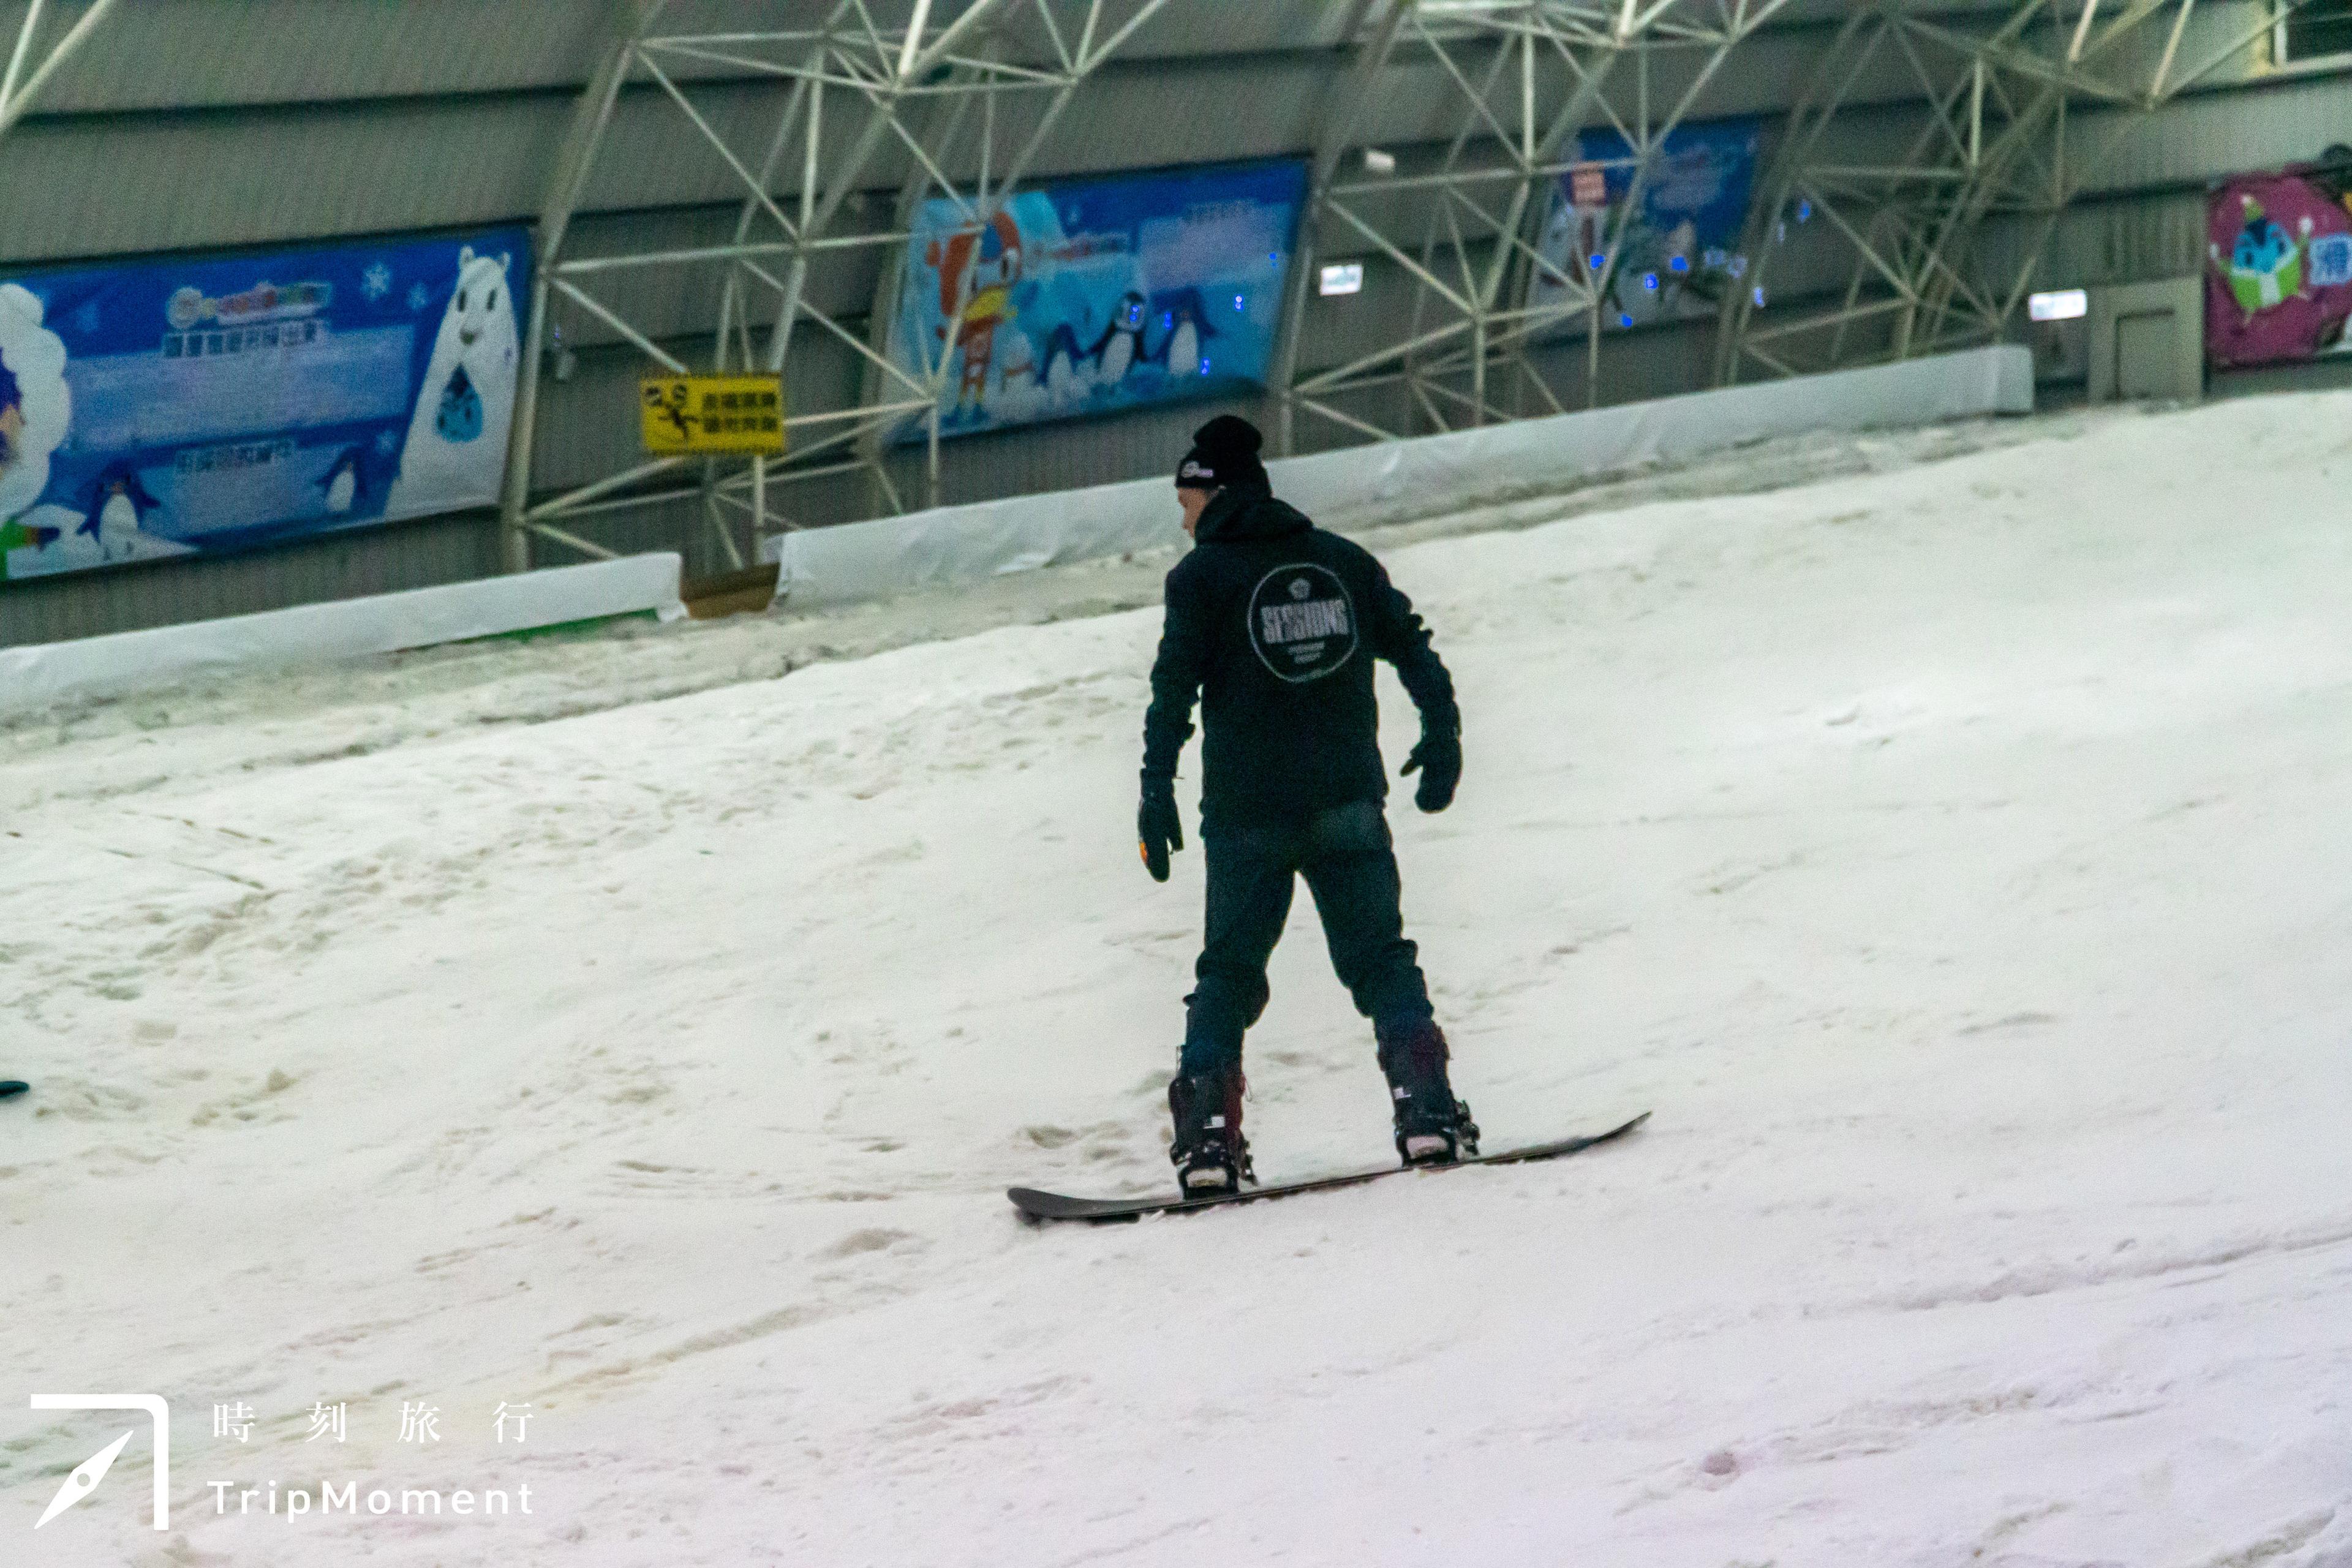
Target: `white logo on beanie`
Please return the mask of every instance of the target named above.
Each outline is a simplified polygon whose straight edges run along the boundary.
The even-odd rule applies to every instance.
[[[1214,479],[1214,474],[1213,469],[1202,464],[1199,460],[1188,457],[1181,465],[1179,475],[1180,479]]]

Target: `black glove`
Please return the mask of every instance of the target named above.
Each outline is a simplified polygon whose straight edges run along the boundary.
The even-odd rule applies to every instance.
[[[1144,784],[1138,818],[1140,855],[1149,872],[1157,882],[1169,880],[1171,853],[1183,849],[1181,821],[1171,780],[1149,780]]]
[[[1423,813],[1441,813],[1452,803],[1461,776],[1463,759],[1458,735],[1449,730],[1424,729],[1423,736],[1401,770],[1401,775],[1423,773],[1415,794],[1415,805]]]

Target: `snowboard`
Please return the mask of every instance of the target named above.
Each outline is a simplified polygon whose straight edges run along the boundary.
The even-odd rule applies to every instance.
[[[1212,1207],[1242,1205],[1356,1185],[1411,1172],[1435,1173],[1481,1166],[1531,1163],[1565,1157],[1619,1139],[1641,1127],[1652,1114],[1646,1111],[1607,1131],[1473,1157],[1448,1164],[1413,1167],[1396,1166],[1195,1196],[1181,1195],[1085,1198],[1014,1186],[1006,1195],[1025,1218],[1034,1222],[1066,1220],[1106,1223],[1136,1221],[1148,1215],[1187,1212]]]
[[[29,1085],[24,1082],[16,1080],[0,1081],[0,1100],[6,1100],[28,1092]]]

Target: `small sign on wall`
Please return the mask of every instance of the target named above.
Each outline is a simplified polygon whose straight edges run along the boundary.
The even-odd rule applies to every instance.
[[[1318,295],[1325,297],[1346,296],[1360,293],[1363,286],[1363,266],[1360,261],[1325,265],[1320,269],[1318,279]]]
[[[642,444],[655,456],[730,454],[781,456],[786,451],[785,410],[781,377],[771,375],[651,376],[641,381]]]

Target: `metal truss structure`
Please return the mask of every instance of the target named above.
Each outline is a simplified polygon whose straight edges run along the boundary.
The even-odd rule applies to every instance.
[[[2300,0],[2279,0],[2252,24],[2213,0],[1347,0],[1341,52],[1314,132],[1311,178],[1270,379],[1281,452],[1333,439],[1392,438],[1598,404],[1604,326],[1615,326],[1624,237],[1671,132],[1710,109],[1741,58],[1798,59],[1804,82],[1762,176],[1717,311],[1717,384],[1943,352],[2011,336],[2053,228],[2103,156],[2156,109],[2212,79]],[[1031,168],[1073,96],[1156,12],[1204,0],[831,0],[821,26],[718,34],[661,32],[667,0],[615,0],[625,22],[580,105],[540,222],[540,262],[503,505],[509,565],[527,566],[535,538],[604,555],[574,521],[618,508],[694,501],[734,563],[773,522],[772,487],[822,476],[864,475],[873,511],[904,510],[888,443],[917,420],[928,425],[926,502],[939,497],[940,397],[954,373],[952,344],[926,345],[916,371],[897,363],[887,336],[919,203],[946,197],[982,232]],[[620,298],[670,299],[719,278],[718,327],[699,370],[781,373],[795,331],[835,339],[863,367],[854,404],[791,414],[791,458],[634,461],[553,497],[530,493],[551,308],[593,319],[657,367],[690,369]],[[568,237],[624,86],[657,87],[688,139],[709,147],[740,189],[731,237],[689,248],[587,255]],[[1307,366],[1305,337],[1320,260],[1375,255],[1407,281],[1412,300],[1383,339],[1352,344],[1343,363]],[[697,100],[697,71],[772,81],[761,147],[735,146]],[[1446,84],[1440,136],[1392,150],[1377,145],[1372,111],[1407,76]],[[864,323],[812,296],[811,268],[860,252],[876,259]],[[1600,202],[1577,195],[1579,132],[1609,130],[1625,149]],[[896,205],[877,222],[861,191],[896,184]],[[1780,243],[1797,220],[1809,222],[1803,247]]]
[[[29,0],[0,79],[0,135],[2,139],[32,105],[37,96],[61,66],[86,45],[118,0],[95,0],[72,26],[44,48],[40,43],[47,0]]]
[[[600,557],[614,553],[565,527],[565,521],[614,509],[698,499],[730,560],[743,564],[739,531],[756,540],[768,529],[770,485],[861,470],[892,510],[903,506],[883,458],[887,435],[914,417],[929,422],[928,485],[935,500],[939,475],[939,399],[952,368],[951,344],[911,374],[888,355],[886,331],[917,205],[940,197],[956,203],[975,232],[993,218],[1084,82],[1169,0],[972,0],[958,8],[916,0],[900,25],[883,25],[869,0],[835,0],[819,27],[672,35],[658,28],[668,0],[625,0],[626,26],[583,97],[539,229],[540,260],[502,510],[509,568],[527,568],[534,535]],[[541,500],[530,494],[550,306],[557,300],[593,318],[668,371],[780,374],[796,330],[827,332],[863,361],[866,395],[852,407],[790,414],[790,458],[654,458]],[[622,89],[633,79],[653,82],[740,184],[740,208],[730,240],[691,248],[604,255],[576,255],[566,240]],[[617,280],[659,280],[637,296],[680,291],[715,268],[723,279],[710,362],[694,368],[601,294]],[[692,72],[703,66],[769,79],[776,88],[764,149],[736,147],[696,101]],[[879,249],[879,278],[864,334],[810,298],[811,268],[843,252]],[[890,165],[902,169],[893,223],[854,226],[843,221],[845,205]],[[1040,100],[1015,113],[1006,100]]]
[[[1283,450],[1294,450],[1302,412],[1378,439],[1565,409],[1561,398],[1529,351],[1580,328],[1586,342],[1585,404],[1598,402],[1600,326],[1618,270],[1626,216],[1638,209],[1665,136],[1684,122],[1736,52],[1788,5],[1789,0],[1391,0],[1360,29],[1355,88],[1320,141],[1277,376]],[[1404,334],[1336,367],[1299,374],[1299,331],[1319,255],[1370,252],[1383,256],[1412,279],[1414,299]],[[1451,137],[1424,168],[1400,168],[1392,153],[1358,142],[1362,106],[1377,97],[1388,72],[1434,63],[1450,84]],[[1623,195],[1553,256],[1539,243],[1563,180],[1578,167],[1572,140],[1589,126],[1614,130],[1633,164]]]
[[[2059,220],[2105,159],[2155,110],[2241,59],[2305,0],[2285,0],[2224,23],[2219,35],[2185,47],[2201,14],[2199,0],[2007,0],[1972,5],[1856,0],[1790,113],[1779,153],[1752,208],[1744,251],[1754,262],[1748,286],[1722,301],[1715,373],[1720,385],[1755,371],[1782,376],[1991,343],[2011,334]],[[1791,222],[1818,219],[1842,241],[1845,286],[1831,301],[1790,309],[1770,307],[1773,268]],[[1855,85],[1893,66],[1925,100],[1924,116],[1907,132],[1856,136]]]

